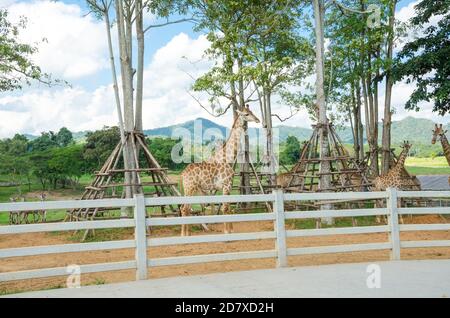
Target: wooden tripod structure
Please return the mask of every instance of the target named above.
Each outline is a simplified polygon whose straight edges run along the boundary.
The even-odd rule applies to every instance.
[[[369,187],[370,183],[366,175],[366,169],[355,159],[354,159],[344,147],[342,142],[331,123],[321,126],[317,125],[313,125],[313,132],[311,137],[302,147],[299,160],[289,172],[291,180],[285,187],[285,192],[322,192],[364,191]],[[328,147],[327,152],[325,157],[320,158],[320,129],[327,129]],[[324,189],[319,188],[320,177],[324,174],[328,174],[331,178],[330,188]],[[321,173],[319,168],[322,161],[328,161],[330,166],[330,171]]]
[[[167,173],[167,169],[161,167],[151,153],[145,141],[145,136],[141,133],[135,131],[126,133],[125,143],[132,144],[134,169],[124,169],[123,149],[127,146],[120,141],[99,171],[96,171],[94,181],[86,188],[80,200],[89,200],[111,198],[124,198],[128,187],[131,191],[131,195],[142,193],[148,197],[173,196],[179,196],[181,195],[177,188],[177,183],[170,182]],[[109,208],[86,208],[82,209],[74,209],[67,212],[66,220],[75,221],[92,220],[102,216]],[[172,215],[179,215],[179,207],[169,206]],[[132,183],[125,183],[125,173],[131,174]],[[166,215],[164,206],[161,206],[161,214]],[[144,176],[150,181],[143,181]]]

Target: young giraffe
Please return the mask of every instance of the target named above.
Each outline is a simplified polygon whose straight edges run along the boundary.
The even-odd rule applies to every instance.
[[[450,166],[450,145],[445,133],[448,132],[443,130],[443,126],[441,123],[439,126],[435,123],[435,128],[432,132],[433,134],[431,143],[434,145],[436,143],[438,136],[441,143],[444,153],[444,154],[449,166]],[[448,182],[450,185],[450,178],[449,176]]]
[[[395,166],[392,168],[384,175],[379,176],[374,179],[373,184],[374,191],[386,191],[387,188],[391,188],[402,189],[408,183],[405,179],[402,174],[404,167],[405,161],[408,155],[411,145],[405,140],[402,147],[403,149],[401,153]],[[380,222],[380,218],[378,216],[376,221]]]
[[[9,212],[9,224],[14,225],[20,224],[39,223],[46,223],[46,214],[47,214],[46,210],[37,210],[35,211],[21,211]],[[25,202],[25,196],[21,196],[19,197],[10,197],[10,202],[14,203],[17,202]],[[46,199],[46,193],[42,193],[38,197],[43,203]],[[32,217],[32,221],[30,221],[30,214]]]
[[[222,190],[223,195],[229,195],[231,192],[234,174],[233,164],[236,158],[242,134],[244,133],[243,127],[245,122],[254,122],[259,123],[259,119],[252,113],[247,105],[242,111],[237,111],[238,115],[234,122],[228,139],[224,145],[208,160],[200,163],[192,163],[187,166],[181,174],[181,180],[185,196],[192,196],[198,193],[205,194],[217,191]],[[189,216],[191,212],[191,206],[186,204],[181,207],[181,216]],[[181,235],[184,236],[190,235],[190,230],[189,225],[182,225]],[[225,202],[222,206],[224,215],[230,213],[230,204]],[[228,233],[232,232],[232,223],[224,223],[224,232]]]

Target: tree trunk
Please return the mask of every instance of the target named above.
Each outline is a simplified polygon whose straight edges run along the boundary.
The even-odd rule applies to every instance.
[[[131,133],[134,128],[133,97],[131,57],[131,38],[127,38],[132,36],[131,32],[130,23],[126,23],[125,20],[124,10],[122,1],[115,1],[116,9],[116,15],[119,43],[120,56],[122,80],[122,91],[124,102],[124,119],[125,133]],[[132,138],[127,137],[124,148],[124,162],[125,170],[130,169],[134,169],[133,152],[132,144],[129,142]],[[135,179],[132,173],[128,171],[124,172],[125,184],[135,184]],[[130,186],[125,186],[125,195],[127,198],[131,198],[133,194],[132,187]],[[123,209],[122,212],[122,216],[126,216],[130,211]],[[125,29],[125,24],[127,25]]]
[[[331,184],[331,179],[329,174],[330,170],[330,163],[326,160],[322,160],[327,157],[329,152],[328,133],[328,122],[326,110],[326,100],[324,88],[324,35],[323,30],[324,8],[323,0],[314,0],[315,33],[316,43],[316,72],[317,76],[316,81],[316,92],[318,117],[320,150],[320,158],[321,160],[319,170],[320,175],[319,188],[321,190],[329,191]],[[329,225],[333,224],[333,218],[323,218],[322,222]],[[321,209],[329,209],[330,205],[323,205]]]
[[[108,45],[110,60],[112,74],[114,94],[116,103],[116,110],[118,114],[119,123],[119,127],[121,135],[122,144],[125,144],[125,138],[123,118],[120,99],[116,69],[113,49],[111,31],[111,27],[110,22],[109,15],[108,11],[104,11],[104,16],[107,34]]]
[[[143,23],[142,4],[142,0],[136,0],[135,4],[136,28],[137,46],[138,44],[137,51],[138,51],[137,58],[136,84],[136,96],[135,119],[135,127],[136,131],[141,132],[143,131],[142,113],[143,93],[143,82],[144,60],[144,52],[145,48],[144,37]]]
[[[382,170],[383,174],[387,173],[389,169],[390,158],[391,152],[390,153],[391,145],[391,104],[393,81],[391,75],[391,65],[393,57],[394,32],[395,18],[395,12],[397,0],[393,0],[390,2],[389,19],[389,26],[387,55],[388,65],[386,72],[386,87],[385,92],[384,115],[383,123],[382,144]]]
[[[244,138],[243,143],[244,141],[243,149],[240,149],[241,154],[242,154],[240,166],[240,170],[242,174],[241,177],[241,194],[250,194],[251,192],[250,176],[249,175],[250,167],[249,165],[250,159],[249,155],[250,151],[249,147],[248,124],[246,121],[243,126],[244,134]],[[238,81],[239,91],[239,105],[240,109],[246,108],[245,101],[244,82],[242,76],[240,76]],[[238,70],[241,71],[243,66],[242,63],[242,59],[237,59],[238,66]]]
[[[276,182],[276,174],[277,166],[275,160],[275,155],[273,141],[273,129],[271,97],[272,96],[270,92],[266,91],[264,94],[265,108],[265,114],[266,136],[266,155],[267,157],[270,176],[270,184],[275,186]]]
[[[356,86],[353,80],[351,83],[351,106],[348,110],[349,116],[349,120],[351,125],[352,131],[353,140],[354,152],[355,159],[358,160],[360,151],[359,152],[360,147],[359,138],[359,129],[360,127],[358,121],[358,112],[356,100]],[[349,65],[350,67],[350,62]]]
[[[361,98],[362,100],[361,93],[361,88],[359,84],[359,81],[356,81],[356,94],[357,114],[357,122],[359,126],[358,132],[359,146],[360,144],[359,153],[360,151],[359,156],[360,160],[364,160],[364,129],[362,121],[362,105]]]
[[[379,108],[378,95],[378,87],[379,69],[376,74],[376,79],[374,79],[374,84],[373,82],[374,87],[373,92],[373,124],[374,122],[373,131],[373,138],[374,156],[373,154],[374,160],[374,167],[376,175],[380,174],[379,173],[379,165],[378,158],[379,160],[378,138],[378,133],[379,129],[378,125],[379,117],[378,112]]]

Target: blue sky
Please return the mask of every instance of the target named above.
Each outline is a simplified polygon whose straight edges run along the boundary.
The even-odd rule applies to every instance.
[[[34,58],[41,67],[56,77],[69,81],[73,86],[49,88],[38,84],[17,92],[0,94],[0,138],[11,136],[16,132],[34,134],[49,130],[56,130],[64,126],[74,131],[98,129],[106,125],[116,125],[117,119],[113,98],[104,23],[91,16],[86,16],[87,11],[84,0],[64,0],[56,2],[48,0],[0,0],[0,7],[8,7],[11,19],[16,19],[20,16],[26,16],[29,20],[27,30],[20,35],[24,42],[35,43],[44,37],[48,40],[38,44],[39,52]],[[209,45],[204,35],[192,32],[192,24],[182,23],[152,30],[147,34],[144,89],[144,128],[153,128],[182,122],[200,117],[211,119],[228,126],[232,123],[230,115],[215,119],[207,114],[188,93],[193,77],[197,77],[209,69],[211,63],[203,58],[203,52]],[[409,115],[432,119],[438,122],[449,122],[449,117],[442,118],[430,112],[431,104],[423,105],[423,111],[408,113],[402,109],[414,87],[400,82],[394,88],[394,97],[393,104],[396,109],[395,121]],[[414,0],[399,1],[397,13],[399,18],[405,20],[412,16]],[[283,124],[308,127],[311,123],[305,110]],[[289,114],[289,108],[276,100],[273,110],[282,116]],[[147,24],[151,21],[152,17],[147,17]]]

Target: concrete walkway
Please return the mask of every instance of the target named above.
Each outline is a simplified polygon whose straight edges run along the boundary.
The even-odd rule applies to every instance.
[[[234,297],[240,298],[245,297],[450,297],[450,260],[435,260],[433,261],[412,261],[382,262],[376,263],[379,267],[368,267],[372,264],[344,264],[277,269],[261,270],[181,277],[158,279],[153,279],[145,281],[83,287],[79,289],[61,289],[10,295],[6,297],[182,297],[192,297],[196,298],[211,297],[219,298]],[[372,282],[372,286],[377,281],[372,279],[379,268],[381,288],[367,288],[367,281]]]

